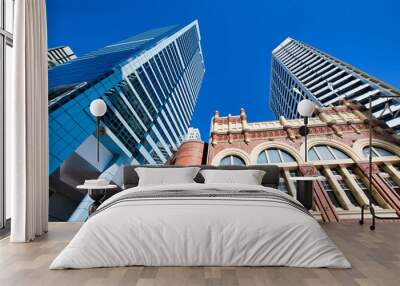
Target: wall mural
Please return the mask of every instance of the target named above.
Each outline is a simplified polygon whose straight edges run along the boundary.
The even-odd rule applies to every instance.
[[[85,180],[100,178],[117,186],[116,192],[121,186],[122,182],[119,166],[129,164],[164,164],[178,148],[187,134],[205,70],[200,44],[199,26],[197,20],[185,25],[177,25],[151,29],[77,57],[70,46],[66,46],[49,49],[49,132],[50,148],[49,153],[50,191],[50,219],[57,221],[67,221],[84,220],[88,214],[88,207],[92,202],[84,190],[77,189]]]

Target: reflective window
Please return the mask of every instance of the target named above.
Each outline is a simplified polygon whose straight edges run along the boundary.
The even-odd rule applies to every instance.
[[[145,63],[144,66],[146,72],[150,79],[156,91],[159,98],[159,99],[163,98],[163,94],[160,86],[151,67],[150,67],[149,63]]]
[[[150,62],[152,70],[153,70],[155,74],[157,79],[160,84],[163,91],[164,97],[167,97],[169,93],[169,91],[166,85],[164,77],[161,75],[160,71],[161,71],[155,61],[153,57],[149,62]]]
[[[371,147],[372,151],[372,157],[381,157],[392,156],[396,156],[395,154],[385,149],[378,147],[373,146]],[[369,147],[365,147],[363,150],[363,152],[364,156],[368,158],[369,156]]]
[[[339,201],[337,197],[330,184],[327,180],[322,180],[320,181],[323,188],[327,193],[331,201],[336,208],[341,208]]]
[[[335,148],[330,148],[332,152],[333,152],[336,159],[347,159],[349,158],[346,154],[339,150]]]
[[[351,203],[355,206],[360,206],[356,198],[350,189],[350,188],[346,182],[342,179],[339,179],[338,182],[343,191],[345,192],[347,196]]]
[[[379,168],[380,172],[379,173],[385,180],[389,186],[393,189],[399,194],[400,194],[400,187],[398,183],[392,178],[388,172],[386,172],[384,165],[380,165]]]
[[[138,143],[128,130],[127,130],[123,124],[118,118],[111,110],[107,110],[105,114],[101,119],[102,123],[103,121],[107,126],[130,152],[134,153],[133,152],[136,148],[136,144]]]
[[[144,137],[145,131],[137,118],[135,117],[130,109],[121,96],[116,88],[112,88],[106,93],[105,94],[113,105],[117,110],[120,114],[122,114],[125,120],[136,135],[138,136],[139,140],[140,140]]]
[[[358,186],[363,192],[366,196],[367,198],[371,198],[371,202],[376,206],[380,206],[373,195],[371,196],[369,192],[368,188],[364,183],[361,178],[357,175],[353,169],[354,168],[347,168],[349,172],[354,179]]]
[[[129,81],[131,82],[132,86],[141,100],[143,104],[143,105],[148,111],[150,115],[153,119],[156,117],[157,111],[154,106],[149,97],[146,93],[143,87],[139,81],[136,75],[136,74],[133,73],[128,76]]]
[[[122,93],[126,98],[133,109],[138,115],[142,121],[145,126],[147,127],[151,124],[151,120],[146,112],[144,108],[136,96],[131,89],[125,79],[118,84],[118,86]]]
[[[339,170],[336,168],[332,168],[331,171],[333,174],[334,175],[340,175]]]
[[[388,184],[400,195],[400,187],[391,177],[387,177],[385,178]]]
[[[324,145],[319,145],[312,147],[308,152],[308,156],[310,161],[327,160],[332,160],[349,159],[350,157],[343,152],[336,148],[330,146]]]
[[[165,110],[165,114],[167,118],[167,120],[171,125],[177,137],[179,137],[183,135],[182,131],[178,128],[179,126],[178,122],[175,118],[172,111],[170,110],[169,106],[170,104],[168,103],[164,106],[166,106]]]
[[[267,149],[261,152],[258,157],[257,162],[259,164],[279,163],[283,163],[296,162],[296,161],[293,156],[292,156],[288,153],[287,152],[280,149],[272,148],[271,149]]]
[[[317,152],[320,156],[320,159],[325,160],[334,160],[335,158],[331,152],[329,150],[327,146],[317,146],[315,147]]]
[[[279,155],[279,151],[275,149],[270,149],[270,150],[266,152],[269,154],[270,162],[273,163],[280,163],[282,161]]]
[[[143,84],[153,103],[155,104],[156,108],[160,108],[161,104],[161,102],[159,98],[157,96],[154,90],[152,85],[149,80],[144,71],[142,68],[138,68],[137,71],[139,77]]]
[[[315,148],[311,148],[308,152],[308,159],[311,161],[315,161],[319,160],[318,156],[315,150],[313,149]]]
[[[244,160],[237,156],[232,155],[228,155],[221,160],[219,165],[224,166],[229,166],[234,165],[241,166],[245,166],[245,164]]]
[[[158,68],[160,69],[162,76],[166,83],[168,88],[168,91],[170,91],[172,90],[172,86],[170,82],[168,77],[167,76],[166,70],[162,63],[160,58],[159,55],[157,55],[153,58],[156,60]]]

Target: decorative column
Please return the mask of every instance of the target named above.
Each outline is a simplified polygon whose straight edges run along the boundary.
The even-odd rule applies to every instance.
[[[328,125],[333,130],[337,136],[342,137],[343,137],[343,133],[339,128],[336,123],[337,122],[333,120],[329,122]]]
[[[386,202],[395,210],[398,215],[400,215],[400,196],[396,192],[396,191],[391,188],[386,181],[386,180],[379,175],[379,168],[374,162],[372,165],[372,179],[371,177],[372,188],[376,190],[380,194],[384,200]],[[369,174],[369,162],[360,162],[356,164],[359,165],[358,166],[364,174]]]
[[[353,112],[360,120],[364,121],[368,121],[368,118],[364,113],[357,109],[354,109]]]
[[[368,198],[365,194],[360,188],[354,178],[350,173],[346,167],[347,166],[340,165],[340,172],[342,176],[342,177],[348,185],[349,185],[350,189],[360,204],[361,201],[361,205],[366,204],[368,204]]]
[[[333,191],[336,192],[338,200],[345,210],[353,210],[357,208],[351,203],[346,194],[342,189],[337,180],[330,169],[331,168],[325,167],[324,169],[327,176],[328,181],[330,182],[333,188]]]
[[[330,200],[327,194],[318,180],[314,184],[314,203],[320,212],[324,222],[338,222],[339,220],[334,206]],[[316,176],[317,170],[314,165],[310,164],[303,164],[299,165],[299,169],[300,173],[304,176]]]
[[[218,127],[219,113],[218,111],[215,111],[211,126],[211,144],[214,145],[218,144],[216,132],[218,131]]]
[[[353,130],[358,134],[362,133],[361,132],[354,124],[351,123],[353,122],[349,123],[348,123]]]
[[[244,108],[241,108],[240,111],[240,117],[242,128],[242,132],[244,139],[244,140],[247,145],[250,141],[248,129],[247,124],[247,116]]]
[[[280,124],[282,125],[284,130],[286,131],[287,135],[288,136],[290,140],[295,141],[296,137],[296,133],[294,129],[288,123],[285,117],[284,116],[280,116],[279,119]]]
[[[390,163],[385,163],[385,170],[394,181],[400,186],[400,172]]]
[[[228,143],[231,144],[232,144],[233,140],[231,132],[232,127],[231,124],[232,126],[231,119],[231,114],[228,114],[227,121],[228,119]]]

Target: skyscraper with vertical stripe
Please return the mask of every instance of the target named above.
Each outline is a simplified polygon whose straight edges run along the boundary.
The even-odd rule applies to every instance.
[[[62,47],[57,47],[48,49],[48,67],[51,68],[57,65],[62,64],[77,58],[73,51],[72,50],[69,46],[60,46]]]
[[[100,119],[105,129],[105,134],[101,138],[102,162],[92,164],[102,175],[112,179],[121,164],[164,164],[181,143],[187,132],[199,93],[205,70],[200,42],[199,22],[195,21],[187,25],[171,26],[150,30],[92,52],[49,70],[49,117],[50,157],[49,168],[50,174],[58,170],[72,155],[76,154],[88,161],[92,161],[86,154],[94,148],[88,147],[95,130],[95,119],[89,112],[90,101],[101,97],[106,103],[108,108],[106,114]]]
[[[394,87],[328,54],[302,42],[287,37],[272,53],[272,58],[270,88],[270,106],[273,112],[277,117],[282,115],[288,118],[298,118],[297,103],[304,97],[311,99],[318,105],[323,106],[335,105],[342,99],[355,100],[368,108],[369,95],[378,95],[382,97],[374,99],[372,103],[372,110],[375,117],[379,117],[398,132],[400,131],[400,120],[396,111],[400,110],[400,103],[398,99],[386,99],[384,95],[400,95],[400,91]]]

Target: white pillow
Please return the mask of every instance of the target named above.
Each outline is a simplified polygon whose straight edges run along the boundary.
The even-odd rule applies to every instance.
[[[200,169],[199,167],[193,167],[171,168],[154,168],[138,167],[134,169],[138,175],[139,179],[138,185],[141,186],[155,185],[176,184],[194,183],[194,179],[198,173]]]
[[[212,183],[229,183],[240,184],[257,185],[261,185],[264,176],[266,172],[261,170],[220,170],[211,169],[205,170],[200,171],[205,180],[205,184]]]

